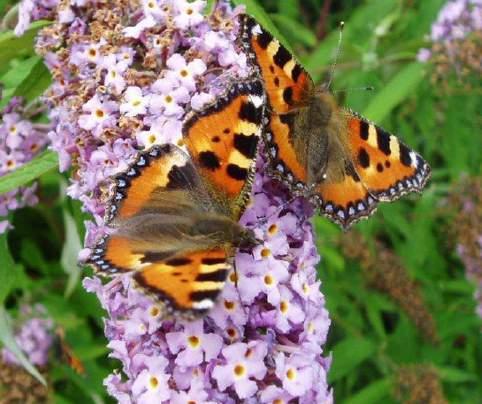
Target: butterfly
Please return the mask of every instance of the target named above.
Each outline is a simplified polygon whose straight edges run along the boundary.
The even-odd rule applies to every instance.
[[[320,213],[346,229],[359,220],[369,216],[376,210],[378,202],[391,202],[410,192],[421,192],[430,176],[430,167],[419,154],[413,151],[396,137],[353,111],[340,108],[327,87],[316,87],[311,77],[284,46],[250,16],[242,14],[240,18],[240,45],[262,77],[268,100],[269,121],[264,136],[265,148],[269,161],[269,174],[288,186],[294,195],[307,197]]]
[[[115,178],[105,221],[113,231],[98,242],[88,262],[101,274],[110,275],[132,272],[134,283],[165,308],[164,317],[180,316],[187,319],[200,317],[213,307],[233,266],[235,251],[239,248],[249,248],[259,243],[252,232],[237,223],[249,200],[259,141],[263,127],[264,90],[259,79],[247,79],[229,87],[225,94],[199,112],[189,114],[183,124],[183,140],[188,152],[173,144],[158,145],[140,154],[128,170]]]
[[[55,331],[55,335],[53,344],[54,352],[57,358],[64,362],[73,370],[80,375],[85,375],[85,368],[83,363],[77,355],[73,351],[71,347],[67,342],[65,336],[65,330],[59,326]]]

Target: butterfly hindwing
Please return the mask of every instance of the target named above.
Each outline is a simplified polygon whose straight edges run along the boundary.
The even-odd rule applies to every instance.
[[[348,136],[353,160],[356,170],[367,189],[380,201],[393,201],[410,192],[421,192],[430,176],[430,167],[420,155],[401,142],[397,137],[387,132],[378,126],[351,112],[348,118]]]
[[[410,192],[421,192],[430,176],[430,168],[421,156],[400,141],[396,136],[392,135],[373,123],[350,111],[347,115],[347,134],[349,150],[348,162],[343,182],[332,182],[328,181],[318,187],[318,198],[315,203],[320,208],[320,212],[345,228],[362,218],[370,216],[375,210],[379,201],[391,202]]]
[[[187,119],[183,129],[184,141],[202,177],[228,207],[238,219],[243,211],[247,201],[253,177],[259,141],[263,127],[264,92],[260,80],[254,79],[232,85],[225,94],[219,97],[217,101],[200,112],[193,113]]]
[[[193,313],[200,316],[213,307],[215,301],[222,290],[227,276],[232,267],[231,258],[227,252],[221,248],[216,249],[200,250],[195,252],[173,257],[167,260],[151,263],[135,274],[134,278],[141,287],[158,298],[163,297],[170,300],[173,307],[186,313]]]
[[[340,225],[343,229],[347,229],[354,223],[363,218],[370,216],[376,209],[378,201],[370,192],[362,181],[352,166],[348,165],[343,179],[339,182],[324,182],[317,187],[315,195],[311,199],[315,206],[319,208],[320,213]]]

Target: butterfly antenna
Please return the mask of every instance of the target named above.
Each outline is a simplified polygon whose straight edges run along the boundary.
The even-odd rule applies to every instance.
[[[331,67],[329,75],[328,82],[326,86],[326,89],[330,90],[333,80],[335,71],[339,57],[341,53],[341,49],[343,34],[344,27],[345,25],[344,21],[339,22],[339,37],[337,46],[334,60]]]
[[[355,91],[372,91],[376,88],[373,86],[362,86],[364,87],[351,88],[347,88],[343,89],[334,90],[331,92],[335,94],[338,93],[343,93]]]

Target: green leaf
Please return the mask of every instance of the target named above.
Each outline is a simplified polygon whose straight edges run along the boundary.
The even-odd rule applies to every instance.
[[[33,101],[34,99],[43,94],[43,93],[49,86],[51,82],[51,76],[42,59],[37,58],[37,60],[27,76],[25,78],[15,90],[13,94],[15,96],[21,96],[27,100],[27,102]]]
[[[77,231],[75,220],[64,206],[63,215],[65,227],[65,240],[62,251],[61,259],[61,263],[64,270],[68,275],[68,279],[65,291],[65,297],[70,297],[74,291],[80,279],[81,271],[77,263],[78,252],[81,250],[82,244]]]
[[[278,5],[279,13],[285,15],[283,16],[289,17],[291,21],[293,21],[300,18],[299,17],[301,8],[300,7],[299,0],[284,0],[280,2],[278,2]]]
[[[1,82],[4,87],[3,96],[2,100],[0,100],[0,108],[3,108],[14,94],[17,89],[22,83],[30,74],[33,69],[40,59],[36,56],[32,56],[28,59],[16,60],[12,61],[10,68],[0,79]]]
[[[383,399],[391,395],[392,383],[392,378],[384,378],[370,384],[364,388],[356,394],[352,396],[348,399],[344,401],[344,404],[359,404],[374,403],[383,402]]]
[[[397,0],[386,0],[382,2],[378,1],[364,2],[364,5],[356,8],[345,23],[343,34],[342,51],[343,54],[347,53],[348,48],[356,48],[360,50],[355,55],[359,60],[365,52],[369,53],[373,43],[374,32],[377,22],[393,11],[392,10],[399,5]],[[331,67],[339,36],[339,31],[335,30],[330,33],[310,55],[305,58],[304,62],[306,68],[312,75],[315,82],[323,75],[323,70]]]
[[[0,234],[0,305],[2,305],[12,288],[15,280],[15,264],[9,250],[7,236],[8,232],[4,232],[6,233]]]
[[[372,356],[375,352],[375,345],[370,340],[359,338],[350,338],[344,340],[335,346],[333,350],[333,363],[329,375],[330,384],[331,383],[339,379],[353,371],[354,369],[364,361]]]
[[[446,382],[451,383],[461,383],[477,381],[477,376],[473,374],[463,370],[453,367],[444,366],[446,367],[437,367],[438,373],[441,379]]]
[[[213,12],[215,4],[216,4],[217,0],[207,0],[206,6],[204,10],[204,15],[207,16],[208,16]]]
[[[15,58],[27,55],[31,55],[34,54],[34,39],[40,29],[50,24],[48,21],[38,21],[33,23],[27,31],[21,37],[17,37],[13,32],[7,32],[0,35],[0,74],[8,70],[10,61]]]
[[[20,348],[16,342],[12,331],[11,320],[3,307],[0,307],[0,340],[5,347],[6,348],[13,353],[24,369],[27,371],[43,385],[46,386],[46,382],[42,375],[38,371],[29,361]]]
[[[369,296],[370,301],[367,304],[367,313],[368,319],[373,328],[374,331],[381,340],[386,337],[385,327],[384,326],[382,320],[381,312],[380,308],[376,302],[377,302],[376,296]]]
[[[328,246],[321,245],[319,248],[320,253],[322,257],[323,264],[328,266],[339,272],[343,272],[345,268],[345,261],[343,256],[338,249]]]
[[[373,99],[363,113],[367,118],[377,122],[381,121],[398,105],[404,100],[414,94],[417,86],[423,80],[425,73],[425,64],[414,62],[401,69]]]
[[[276,27],[273,23],[271,19],[262,6],[255,0],[233,0],[233,3],[237,5],[242,5],[246,6],[247,13],[253,16],[257,21],[260,24],[266,29],[286,47],[291,50],[288,42]]]
[[[271,14],[271,17],[278,27],[285,27],[285,32],[286,36],[290,38],[294,43],[301,43],[307,46],[312,47],[316,45],[317,39],[314,33],[299,22],[288,17],[282,14]]]
[[[52,169],[56,168],[58,164],[57,156],[55,152],[49,151],[44,151],[28,163],[22,166],[13,172],[6,175],[0,178],[0,194],[8,192],[21,186],[25,185],[41,176],[43,174]]]

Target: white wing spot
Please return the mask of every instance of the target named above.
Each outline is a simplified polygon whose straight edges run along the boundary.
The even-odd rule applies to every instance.
[[[203,301],[193,303],[193,308],[199,310],[204,310],[212,308],[214,306],[214,302],[213,301],[208,299],[201,300]]]

